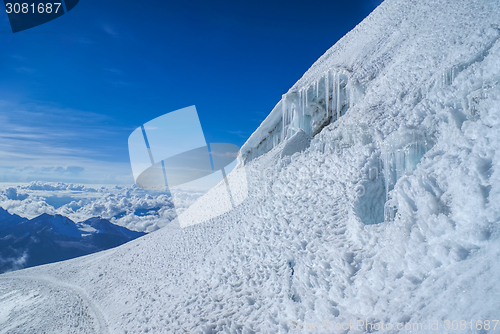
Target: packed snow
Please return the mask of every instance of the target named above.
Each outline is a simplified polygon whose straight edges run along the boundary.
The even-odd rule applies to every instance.
[[[491,333],[500,316],[500,234],[500,84],[500,0],[386,0],[366,19],[324,54],[291,89],[241,150],[250,194],[238,208],[205,223],[181,229],[175,221],[159,230],[114,249],[73,260],[0,275],[0,333],[52,332],[69,333],[268,333],[307,332],[364,333],[376,331],[386,333],[443,333],[454,321],[464,328],[461,333]],[[299,130],[312,137],[309,147],[288,155],[282,150]],[[340,77],[337,93],[323,88],[329,86]],[[331,105],[343,95],[343,103]]]

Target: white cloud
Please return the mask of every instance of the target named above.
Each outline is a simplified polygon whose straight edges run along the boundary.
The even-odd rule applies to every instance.
[[[110,24],[106,24],[102,26],[104,31],[105,32],[109,35],[113,37],[118,37],[119,35],[119,34],[114,27],[113,28]]]
[[[53,215],[59,214],[69,218],[76,222],[81,222],[93,217],[99,217],[107,219],[116,224],[132,230],[144,232],[151,232],[165,226],[176,218],[176,209],[188,208],[202,193],[196,192],[174,192],[177,207],[175,209],[171,197],[164,193],[156,192],[148,192],[134,186],[87,185],[59,182],[55,183],[41,182],[32,182],[25,184],[0,184],[0,206],[14,214],[30,219],[45,213]],[[55,200],[64,201],[64,205],[57,208],[47,203]]]

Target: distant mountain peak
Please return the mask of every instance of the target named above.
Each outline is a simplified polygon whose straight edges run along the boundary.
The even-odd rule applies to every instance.
[[[16,215],[12,215],[5,210],[0,208],[0,273],[13,270],[70,259],[76,257],[115,247],[146,234],[139,232],[131,231],[123,227],[113,224],[106,219],[98,218],[92,218],[84,222],[76,223],[66,217],[57,214],[53,215],[45,213],[35,218],[29,220]]]

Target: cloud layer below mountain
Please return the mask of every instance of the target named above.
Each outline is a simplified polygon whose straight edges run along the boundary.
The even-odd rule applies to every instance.
[[[172,199],[167,193],[157,192],[148,192],[133,186],[87,185],[68,183],[31,182],[20,184],[4,183],[0,185],[0,206],[12,213],[30,219],[45,213],[53,215],[58,214],[65,216],[76,222],[81,222],[93,217],[100,217],[109,220],[113,223],[140,232],[151,232],[163,227],[176,218],[176,209],[173,204]],[[176,197],[177,211],[189,207],[202,193],[185,191],[183,192],[173,192],[172,196]]]

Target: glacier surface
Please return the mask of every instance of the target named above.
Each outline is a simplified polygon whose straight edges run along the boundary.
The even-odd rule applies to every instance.
[[[405,332],[430,333],[445,332],[445,321],[481,322],[499,320],[500,272],[500,84],[500,0],[386,0],[367,18],[319,58],[280,101],[242,149],[241,162],[245,162],[249,195],[239,207],[206,223],[182,229],[175,223],[114,249],[68,261],[0,275],[0,333],[23,333],[34,327],[44,332],[89,333],[286,333],[296,331],[298,324],[324,324],[375,323],[411,325],[407,330],[383,329],[378,332],[396,333]],[[300,130],[313,138],[308,149],[281,156],[286,144]],[[373,330],[363,326],[330,332],[367,333]],[[488,332],[467,327],[464,333]],[[438,332],[428,326],[438,322]],[[309,332],[325,332],[313,327]]]

